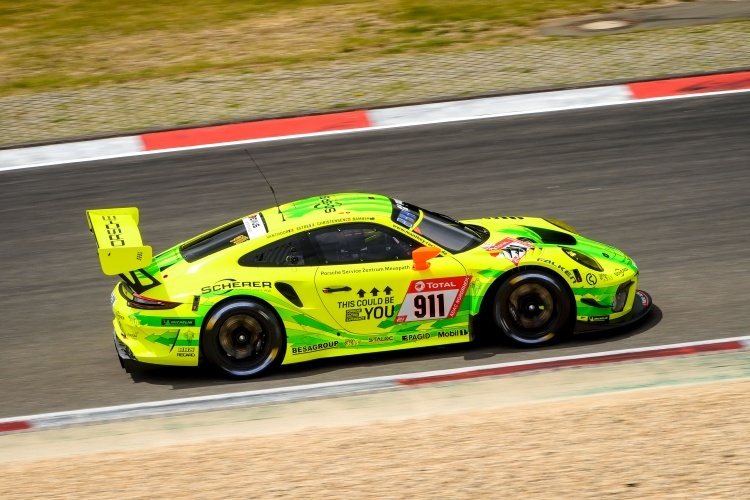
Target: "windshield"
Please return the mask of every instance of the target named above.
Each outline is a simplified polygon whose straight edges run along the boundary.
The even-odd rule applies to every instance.
[[[393,210],[391,219],[396,223],[410,229],[443,248],[453,253],[459,253],[475,247],[482,243],[490,235],[487,230],[479,226],[472,226],[464,224],[445,215],[429,211],[401,201],[392,199]]]

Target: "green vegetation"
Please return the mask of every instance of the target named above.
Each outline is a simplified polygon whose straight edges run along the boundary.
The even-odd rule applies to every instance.
[[[653,3],[658,0],[634,0],[627,2],[610,0],[210,0],[154,1],[150,0],[18,0],[0,4],[0,96],[168,77],[177,78],[198,74],[264,71],[278,67],[305,66],[335,59],[365,59],[387,54],[485,48],[522,41],[535,36],[533,29],[540,21],[563,16],[600,12]]]

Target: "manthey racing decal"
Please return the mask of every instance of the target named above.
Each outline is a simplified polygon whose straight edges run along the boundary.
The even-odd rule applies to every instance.
[[[412,281],[408,289],[395,321],[395,323],[451,318],[455,317],[469,286],[471,276],[461,277],[438,278]]]
[[[526,254],[528,250],[534,249],[533,244],[507,237],[500,241],[492,244],[485,244],[481,247],[490,253],[491,256],[500,258],[504,258],[511,261],[516,266],[518,266],[520,261]]]

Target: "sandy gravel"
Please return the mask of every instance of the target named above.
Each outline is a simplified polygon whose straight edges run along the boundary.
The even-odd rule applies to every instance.
[[[522,404],[498,409],[436,415],[370,424],[307,429],[299,432],[206,441],[201,443],[4,464],[0,482],[0,498],[159,498],[169,496],[180,498],[491,498],[707,498],[745,497],[750,487],[750,381],[746,380],[662,389],[643,390],[551,402]]]

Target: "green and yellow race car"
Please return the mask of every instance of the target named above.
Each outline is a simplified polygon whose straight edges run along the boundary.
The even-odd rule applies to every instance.
[[[468,342],[487,329],[518,346],[538,346],[564,339],[578,329],[601,329],[635,322],[649,313],[651,297],[637,288],[638,271],[634,262],[619,250],[583,237],[561,221],[532,217],[494,217],[461,221],[386,196],[363,193],[345,193],[312,197],[250,214],[171,248],[154,257],[150,246],[144,246],[138,229],[139,213],[135,207],[87,211],[89,229],[95,234],[101,266],[106,275],[119,275],[121,279],[111,294],[115,345],[120,360],[164,365],[193,366],[204,360],[230,376],[243,377],[260,374],[279,364],[287,364],[320,358]]]

